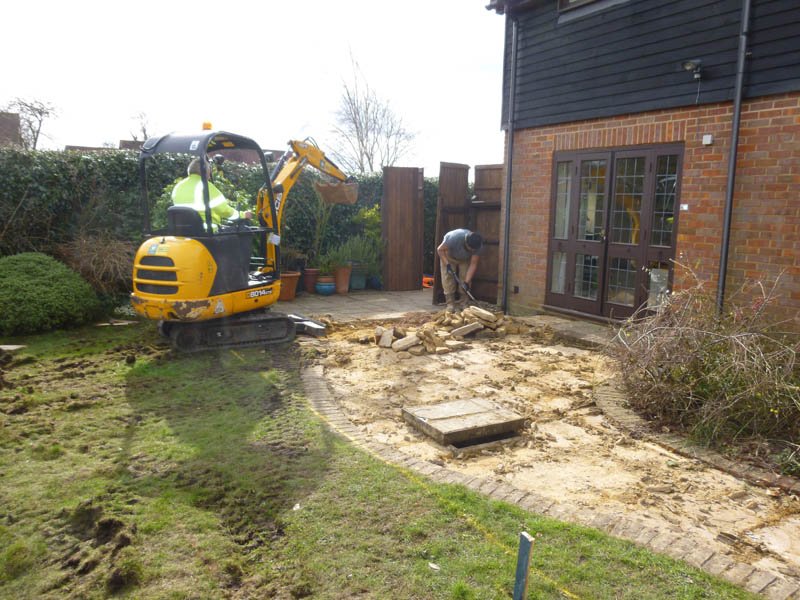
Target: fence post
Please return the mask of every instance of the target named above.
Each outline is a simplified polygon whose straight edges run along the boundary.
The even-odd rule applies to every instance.
[[[527,587],[533,539],[528,533],[523,531],[520,535],[520,540],[517,563],[513,596],[513,600],[524,600],[527,593]]]

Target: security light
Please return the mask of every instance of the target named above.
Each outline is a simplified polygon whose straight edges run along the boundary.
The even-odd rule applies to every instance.
[[[702,61],[699,59],[691,59],[683,62],[682,67],[685,71],[692,72],[694,79],[701,79],[701,67]]]

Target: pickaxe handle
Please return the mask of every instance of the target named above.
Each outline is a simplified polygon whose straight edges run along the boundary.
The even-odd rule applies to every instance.
[[[467,295],[473,302],[478,302],[475,298],[471,293],[467,287],[466,284],[461,281],[452,267],[448,262],[447,266],[447,270],[454,278],[457,283]]]

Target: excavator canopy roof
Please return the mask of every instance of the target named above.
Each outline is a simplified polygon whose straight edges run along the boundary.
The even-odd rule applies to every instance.
[[[196,133],[186,134],[173,133],[162,136],[149,138],[142,147],[141,152],[142,158],[162,153],[178,153],[200,155],[226,149],[249,149],[257,151],[262,161],[264,161],[263,151],[255,141],[249,138],[223,131],[205,131]]]

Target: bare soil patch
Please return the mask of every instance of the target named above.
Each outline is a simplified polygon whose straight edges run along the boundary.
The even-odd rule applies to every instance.
[[[593,389],[614,377],[613,364],[601,352],[572,347],[559,342],[549,328],[536,328],[522,334],[492,339],[469,340],[469,347],[456,352],[418,356],[356,341],[374,336],[376,322],[338,327],[327,339],[302,343],[317,350],[335,399],[352,422],[376,439],[412,456],[438,463],[463,473],[492,478],[524,490],[532,491],[556,501],[609,513],[623,513],[640,518],[659,530],[678,532],[736,560],[781,573],[796,584],[800,579],[800,500],[777,490],[752,486],[701,461],[690,459],[626,432],[607,420],[593,401]],[[403,421],[400,408],[476,397],[489,399],[528,418],[522,437],[512,444],[474,453],[447,450]],[[410,319],[402,325],[411,331],[426,318]]]

